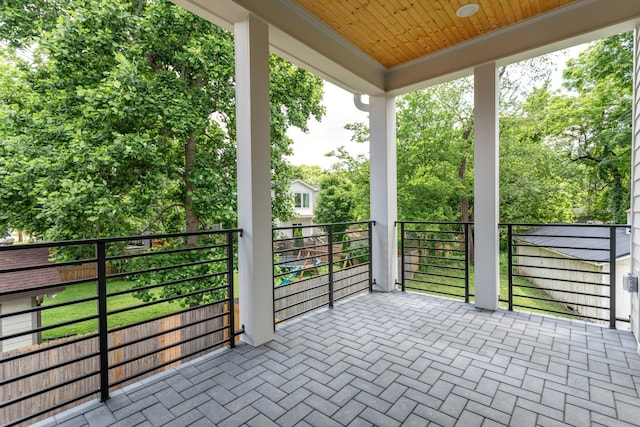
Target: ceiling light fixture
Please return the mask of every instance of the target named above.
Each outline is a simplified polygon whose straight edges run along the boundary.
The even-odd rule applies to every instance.
[[[464,5],[457,9],[456,14],[459,17],[464,18],[469,17],[475,14],[479,9],[479,5],[476,3],[469,3]]]

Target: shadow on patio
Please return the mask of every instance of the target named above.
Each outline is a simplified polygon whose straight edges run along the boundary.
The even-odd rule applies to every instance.
[[[113,393],[106,403],[93,401],[43,421],[38,426],[124,425],[222,425],[306,425],[319,426],[342,425],[516,425],[640,425],[640,360],[632,334],[581,322],[508,311],[487,312],[461,302],[418,294],[394,292],[387,294],[375,293],[358,296],[279,327],[271,344],[255,348],[245,345],[218,351]]]

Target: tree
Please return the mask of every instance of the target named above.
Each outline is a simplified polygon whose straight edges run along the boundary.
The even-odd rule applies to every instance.
[[[593,44],[576,58],[569,61],[563,76],[563,83],[569,94],[556,95],[550,109],[552,119],[555,124],[555,134],[564,142],[564,149],[572,161],[585,166],[589,174],[591,203],[589,209],[591,216],[597,219],[625,222],[625,211],[629,205],[629,190],[631,158],[633,67],[633,39],[631,31],[601,40]]]
[[[551,125],[547,117],[548,106],[553,96],[548,89],[548,83],[533,89],[524,102],[520,103],[508,113],[500,116],[500,220],[504,222],[527,222],[531,223],[566,222],[573,220],[572,208],[582,204],[582,168],[568,160],[560,148],[556,146],[551,138]]]
[[[319,195],[316,207],[314,213],[316,223],[342,223],[355,221],[354,209],[356,204],[353,192],[353,185],[346,174],[342,173],[334,173],[325,177],[321,182]],[[347,229],[347,225],[335,225],[334,232],[339,233],[343,232]],[[338,235],[335,240],[342,240],[342,235]]]
[[[310,185],[319,185],[322,180],[327,174],[320,166],[314,165],[303,165],[305,164],[296,166],[294,164],[292,167],[292,177],[295,179],[299,179]]]
[[[194,231],[216,225],[235,226],[235,161],[234,52],[231,34],[167,1],[91,2],[33,0],[29,2],[7,2],[1,6],[0,34],[8,47],[2,61],[0,95],[9,101],[0,106],[0,160],[0,180],[0,224],[55,240],[137,233],[145,229],[156,231]],[[291,153],[291,140],[284,134],[290,125],[306,130],[307,119],[323,116],[321,80],[273,55],[270,59],[271,79],[271,125],[274,215],[284,220],[293,214],[286,201],[291,171],[284,157]],[[32,48],[31,60],[22,60],[16,48]]]

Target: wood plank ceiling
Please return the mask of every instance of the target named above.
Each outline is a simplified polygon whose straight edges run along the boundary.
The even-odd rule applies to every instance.
[[[386,67],[392,67],[435,52],[567,5],[577,0],[321,0],[295,0],[298,4],[353,44]],[[456,10],[461,6],[475,1],[479,6],[478,12],[471,17],[461,18],[456,15]]]

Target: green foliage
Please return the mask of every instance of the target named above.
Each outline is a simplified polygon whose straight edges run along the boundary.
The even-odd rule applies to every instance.
[[[0,24],[0,38],[11,46],[30,48],[30,60],[24,61],[13,48],[7,48],[0,59],[0,180],[0,227],[23,230],[51,240],[134,234],[146,229],[159,232],[206,229],[217,225],[236,226],[236,182],[234,48],[232,35],[187,11],[164,0],[141,2],[101,2],[58,0],[26,2],[12,1],[3,3]],[[291,140],[284,134],[290,125],[305,129],[307,120],[323,116],[321,80],[273,55],[270,59],[272,118],[271,122],[274,216],[285,219],[292,215],[288,194],[291,171],[284,158],[291,153]]]
[[[472,146],[473,110],[471,100],[472,87],[470,79],[462,79],[405,95],[397,100],[398,217],[402,219],[433,221],[451,220],[467,220],[462,218],[461,205],[462,199],[471,200],[473,192],[472,179]]]
[[[347,175],[343,173],[334,173],[325,177],[320,184],[320,190],[318,199],[314,214],[316,223],[342,223],[355,221],[355,213],[354,211],[356,203],[353,192],[354,186]],[[347,229],[347,225],[336,225],[333,232],[342,233]],[[335,237],[339,240],[343,235],[341,234]]]
[[[170,303],[176,302],[182,307],[190,307],[218,301],[226,298],[228,290],[226,286],[228,277],[225,273],[227,268],[226,261],[226,252],[224,248],[206,248],[207,246],[220,245],[220,239],[215,236],[207,237],[202,236],[198,240],[198,244],[205,247],[191,247],[182,239],[171,241],[161,247],[151,250],[152,256],[136,258],[132,263],[133,270],[138,271],[153,270],[146,273],[132,275],[131,279],[135,281],[135,288],[145,288],[136,291],[133,295],[145,302],[168,299]],[[171,299],[180,296],[183,298]]]
[[[319,185],[322,180],[327,174],[320,166],[314,165],[301,165],[297,166],[293,165],[292,168],[293,179],[299,179],[308,184],[313,185]]]
[[[631,164],[633,67],[633,39],[631,31],[619,35],[600,40],[592,45],[575,59],[569,61],[563,76],[565,88],[571,92],[555,96],[550,107],[550,116],[555,126],[554,131],[572,162],[582,165],[588,174],[588,213],[590,217],[607,221],[625,222],[625,211],[629,206]]]

